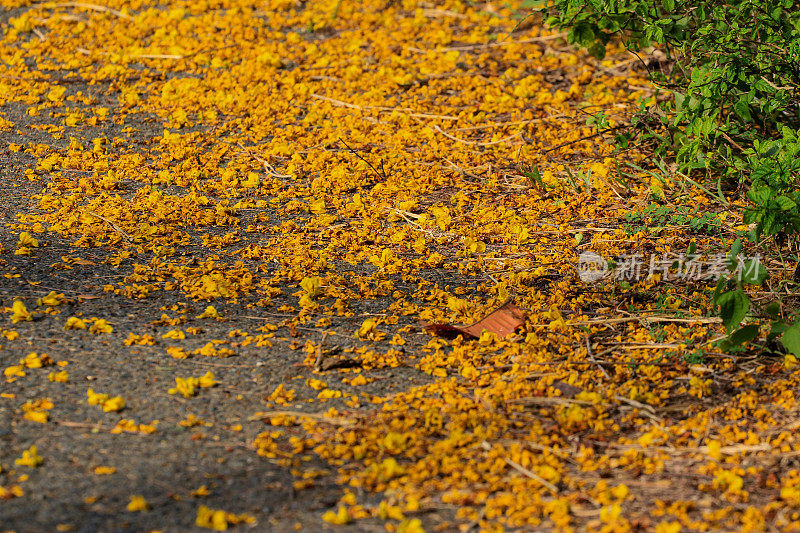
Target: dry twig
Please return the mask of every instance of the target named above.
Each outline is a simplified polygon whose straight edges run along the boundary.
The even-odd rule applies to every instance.
[[[129,242],[133,242],[134,239],[115,223],[107,218],[94,212],[90,210],[84,210],[84,212],[99,219],[108,224],[110,228],[119,234]]]
[[[556,495],[560,492],[556,486],[535,473],[516,462],[506,457],[501,458],[510,466],[527,477],[536,481]],[[484,450],[489,451],[492,449],[491,445],[486,441],[482,441],[481,446]]]
[[[35,5],[36,8],[59,8],[63,7],[80,8],[88,9],[94,11],[112,14],[113,15],[128,20],[133,20],[130,16],[118,10],[105,6],[82,2],[71,2],[49,3],[46,2]]]

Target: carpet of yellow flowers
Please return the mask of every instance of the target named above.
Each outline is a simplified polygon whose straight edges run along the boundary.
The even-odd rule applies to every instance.
[[[3,1],[0,79],[4,231],[0,262],[3,311],[0,458],[0,530],[44,531],[56,526],[31,510],[43,490],[66,509],[59,531],[338,528],[401,532],[478,530],[709,531],[799,530],[800,526],[800,444],[795,394],[800,378],[796,359],[717,353],[713,342],[725,333],[707,314],[713,281],[668,280],[661,276],[583,283],[576,270],[580,253],[592,251],[606,258],[684,252],[691,241],[706,253],[724,250],[741,228],[736,214],[691,183],[658,181],[645,172],[620,172],[619,161],[648,165],[635,149],[615,155],[609,138],[594,135],[586,119],[602,111],[612,127],[658,96],[638,59],[614,50],[601,62],[571,48],[533,17],[517,25],[517,5],[463,0],[243,0],[56,2]],[[136,453],[163,455],[181,430],[194,431],[177,469],[225,449],[202,432],[223,424],[228,434],[251,434],[241,445],[249,460],[281,470],[298,499],[319,500],[321,487],[337,486],[337,498],[289,523],[244,503],[245,488],[217,483],[222,506],[208,505],[209,486],[179,487],[168,471],[148,495],[135,491],[117,469],[137,470]],[[527,315],[516,336],[446,339],[425,330],[427,323],[472,324],[509,299]],[[674,200],[697,208],[716,222],[701,227],[651,215]],[[83,434],[74,445],[85,463],[48,449],[64,431]],[[105,486],[105,523],[89,526],[103,495],[77,490],[80,477]],[[50,486],[45,470],[73,468],[76,485]],[[131,450],[110,466],[95,459],[107,447]],[[257,367],[274,378],[247,381],[240,376]],[[216,410],[214,426],[191,413]],[[245,489],[251,499],[267,481],[258,479]]]

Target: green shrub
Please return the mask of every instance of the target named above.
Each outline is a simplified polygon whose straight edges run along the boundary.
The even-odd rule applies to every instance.
[[[644,106],[618,141],[622,146],[632,142],[650,142],[654,155],[673,161],[681,173],[696,178],[717,180],[717,188],[746,190],[747,206],[743,216],[746,223],[755,223],[748,237],[755,244],[770,240],[779,246],[800,237],[800,11],[793,0],[687,0],[680,2],[673,0],[552,0],[542,12],[551,28],[568,29],[568,40],[586,48],[597,57],[604,56],[607,44],[616,39],[636,55],[654,45],[667,56],[659,65],[648,67],[652,81],[673,95],[659,104],[661,113],[651,113]],[[756,336],[758,329],[752,324],[733,331],[747,316],[773,317],[772,334],[788,333],[783,336],[783,346],[800,355],[800,337],[784,318],[774,315],[774,305],[755,311],[741,288],[742,280],[722,280],[714,298],[730,334],[728,348]],[[763,280],[763,271],[750,282]]]
[[[548,24],[556,28],[569,29],[568,40],[587,48],[594,56],[603,57],[608,41],[616,38],[634,53],[653,45],[658,46],[667,54],[665,65],[650,70],[653,81],[672,92],[674,98],[661,104],[666,115],[658,115],[663,131],[656,149],[674,159],[682,172],[703,171],[719,179],[749,184],[751,205],[746,221],[758,223],[753,237],[797,234],[800,230],[800,146],[798,142],[800,90],[800,10],[794,8],[794,0],[720,1],[698,0],[653,2],[641,0],[555,0],[546,11]],[[640,114],[632,124],[634,132],[638,121],[653,120],[653,115]]]

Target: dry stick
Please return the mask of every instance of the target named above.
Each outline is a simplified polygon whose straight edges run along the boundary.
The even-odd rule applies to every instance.
[[[516,462],[506,457],[501,458],[510,466],[526,476],[536,481],[548,489],[554,494],[557,495],[559,491],[557,487],[540,476]],[[486,441],[482,441],[481,446],[484,450],[489,451],[492,449],[491,445]]]
[[[248,418],[247,421],[264,420],[262,419],[278,416],[291,416],[300,418],[303,417],[334,425],[338,425],[342,426],[353,425],[354,421],[341,418],[335,418],[325,415],[317,413],[309,413],[291,410],[276,410],[274,411],[261,412]]]
[[[422,113],[413,113],[411,109],[407,108],[396,108],[384,106],[362,106],[324,96],[314,93],[310,93],[310,96],[314,98],[326,101],[338,106],[361,110],[368,109],[373,109],[385,112],[400,112],[406,114],[411,117],[418,118],[425,118],[447,120],[456,121],[460,118],[447,115],[441,115]]]
[[[542,153],[545,154],[558,149],[580,142],[589,140],[624,127],[623,125],[620,125],[601,131],[595,133],[591,135],[570,141],[562,143],[556,146],[543,151]]]
[[[328,332],[324,332],[319,344],[318,343],[316,357],[313,367],[314,371],[320,371],[322,367],[323,362],[325,353],[324,353],[322,348],[325,341],[328,335]]]
[[[724,131],[720,131],[720,134],[730,143],[741,152],[745,152],[745,149],[743,148],[726,134]]]
[[[426,50],[417,48],[409,47],[407,48],[408,50],[422,53],[435,52],[462,51],[467,51],[504,46],[512,44],[522,44],[538,42],[543,42],[558,39],[566,36],[567,32],[562,33],[509,42],[504,41],[479,45],[471,45],[439,48]]]
[[[627,398],[620,396],[614,396],[613,398],[619,401],[627,404],[642,411],[650,418],[655,421],[659,423],[663,421],[661,418],[656,415],[655,411],[652,406]]]
[[[506,142],[510,140],[518,137],[523,134],[520,132],[506,138],[495,141],[487,142],[471,141],[458,138],[449,134],[444,131],[437,125],[433,125],[433,128],[445,136],[453,140],[467,145],[482,146],[489,146]]]
[[[353,338],[353,334],[344,334],[333,331],[327,331],[328,334],[347,338]],[[318,332],[319,330],[315,328],[296,326],[296,329],[301,330],[314,332]],[[384,316],[377,314],[363,314],[358,316]]]
[[[343,139],[339,138],[339,141],[350,151],[357,157],[366,163],[375,173],[378,178],[386,180],[388,177],[383,169],[383,161],[381,161],[381,173],[368,161],[359,154],[344,141]]]
[[[265,172],[270,176],[276,178],[292,178],[292,175],[285,175],[278,173],[274,167],[265,159],[255,154],[243,145],[241,143],[237,143],[238,146],[249,155],[261,163],[264,168]]]
[[[479,176],[460,167],[454,163],[450,160],[445,158],[444,161],[448,163],[453,169],[457,171],[463,175],[466,175],[475,179],[480,180],[480,176]],[[483,165],[477,168],[482,168],[487,165]]]
[[[413,118],[425,118],[445,120],[455,121],[459,120],[458,117],[455,117],[447,115],[442,115],[423,113],[413,113],[404,111],[400,111]],[[395,109],[389,108],[382,110],[385,111],[395,111]]]
[[[107,430],[108,428],[103,427],[102,424],[97,423],[97,424],[82,423],[67,421],[56,420],[53,422],[57,425],[66,426],[64,427],[81,428],[94,429],[103,430]]]
[[[646,361],[596,361],[596,364],[600,365],[609,366],[645,366],[668,367],[674,367],[678,365],[674,362],[664,362],[654,361],[650,362]],[[587,363],[573,362],[568,362],[571,364],[585,364]]]
[[[88,18],[77,15],[69,14],[60,14],[59,16],[55,16],[46,18],[37,18],[36,21],[45,24],[53,20],[57,21],[80,22],[89,23],[90,21]]]
[[[285,317],[293,317],[297,315],[289,313],[264,313],[264,314],[274,317],[280,318]],[[258,316],[248,316],[246,315],[242,317],[255,320],[270,320],[270,318]]]
[[[563,405],[571,405],[588,406],[594,404],[590,401],[559,397],[526,397],[508,400],[508,404],[520,404],[526,406],[531,406],[538,405],[542,406]],[[620,396],[614,396],[613,399],[629,405],[644,412],[645,415],[657,422],[662,422],[661,418],[657,416],[653,407],[646,404]]]
[[[109,13],[121,18],[128,20],[133,20],[130,16],[115,9],[99,5],[81,2],[64,2],[53,4],[45,3],[41,3],[33,6],[37,8],[48,8],[71,7],[89,9],[95,11]]]
[[[401,217],[411,226],[414,231],[417,231],[429,236],[453,236],[452,234],[441,232],[435,232],[431,230],[423,228],[416,220],[422,216],[409,212],[394,208],[387,208],[388,211],[395,213]]]
[[[502,43],[504,42],[526,21],[534,15],[533,13],[529,13],[529,14],[519,20],[509,33],[498,43]]]
[[[453,11],[441,9],[424,9],[423,12],[424,15],[430,18],[439,17],[444,17],[448,16],[454,18],[464,19],[468,18],[467,16]]]
[[[635,450],[646,453],[649,452],[669,452],[673,454],[692,453],[708,454],[709,450],[709,446],[685,447],[653,446],[629,445],[598,441],[590,439],[583,439],[594,445],[624,450]],[[719,450],[721,454],[728,455],[732,455],[740,453],[754,453],[774,450],[774,446],[766,443],[752,445],[736,445],[722,446]],[[781,457],[788,453],[786,452],[780,452]]]
[[[581,361],[573,361],[562,359],[551,361],[534,361],[503,365],[481,366],[475,368],[480,371],[505,371],[514,369],[515,366],[523,367],[528,366],[544,366],[567,365],[587,365],[592,363]],[[596,365],[609,366],[644,366],[667,367],[675,367],[679,365],[674,362],[668,362],[654,361],[650,362],[644,361],[596,361]],[[615,348],[601,352],[599,355],[612,352]]]
[[[592,354],[589,339],[589,335],[585,336],[585,341],[587,353],[587,357],[600,369],[607,379],[611,379],[611,377],[607,370],[603,366],[599,365],[597,361]]]
[[[721,323],[721,318],[717,317],[686,319],[675,318],[655,316],[636,316],[632,317],[605,319],[601,319],[578,322],[571,322],[566,324],[572,326],[581,326],[611,324],[628,322],[633,321],[658,322],[693,323]]]
[[[612,350],[617,348],[622,349],[628,350],[647,349],[674,349],[679,348],[683,345],[677,344],[669,344],[665,343],[657,344],[640,344],[618,343],[620,344],[615,344]]]
[[[555,396],[551,397],[543,396],[535,396],[533,397],[523,397],[514,399],[510,399],[506,401],[509,404],[520,404],[524,406],[531,406],[538,405],[542,406],[565,405],[569,405],[590,406],[595,404],[593,402],[586,400],[579,400],[571,398],[561,397]]]
[[[249,367],[256,368],[259,366],[257,365],[242,364],[240,365],[228,365],[224,364],[214,363],[186,358],[187,359],[175,359],[177,361],[199,365],[212,366],[216,367],[229,368],[240,368],[244,367],[251,368]]]
[[[131,243],[134,239],[117,225],[109,219],[90,210],[83,210],[88,214],[92,216],[96,217],[108,224],[111,228],[122,236]]]
[[[365,109],[363,107],[358,105],[349,103],[344,101],[338,100],[328,97],[314,93],[310,93],[310,96],[314,98],[330,102],[336,105],[353,109],[357,109],[361,110]]]
[[[172,59],[177,60],[182,59],[186,56],[183,55],[165,54],[138,54],[136,55],[132,55],[128,58],[135,59]]]
[[[525,125],[533,123],[536,123],[559,118],[568,117],[564,114],[559,114],[557,115],[549,116],[540,118],[521,121],[503,122],[498,122],[490,123],[474,126],[469,126],[457,128],[458,131],[462,131],[500,127],[506,127],[520,125]]]

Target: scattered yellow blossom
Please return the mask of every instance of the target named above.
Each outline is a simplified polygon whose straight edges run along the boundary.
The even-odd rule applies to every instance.
[[[69,382],[69,376],[67,371],[60,371],[58,372],[50,372],[48,375],[48,380],[52,382],[65,383]]]
[[[172,357],[176,359],[184,359],[188,358],[192,355],[182,348],[175,346],[171,346],[166,349],[168,354]]]
[[[64,328],[66,330],[84,330],[88,328],[85,321],[77,317],[69,317],[65,323]]]
[[[116,425],[110,431],[111,434],[132,433],[150,434],[155,433],[157,429],[156,426],[159,421],[153,421],[149,424],[137,424],[133,421],[128,419],[120,419]]]
[[[198,508],[197,517],[195,522],[197,526],[217,531],[226,531],[229,526],[240,524],[254,524],[256,519],[252,516],[247,514],[235,514],[226,512],[222,510],[215,510],[203,505]]]
[[[65,301],[65,295],[62,293],[56,293],[55,291],[51,291],[47,295],[37,300],[37,304],[40,306],[57,306],[61,304]]]
[[[39,242],[29,232],[22,231],[19,236],[18,248],[34,248],[39,247]]]
[[[202,313],[196,317],[199,319],[210,318],[217,318],[220,316],[216,309],[212,306],[211,305],[207,306],[203,313]]]
[[[197,388],[208,388],[216,386],[218,383],[211,372],[207,372],[205,375],[199,378],[192,377],[184,378],[175,377],[176,386],[168,390],[168,394],[180,394],[187,398],[195,396],[198,392]]]
[[[122,410],[125,406],[125,400],[120,396],[112,397],[105,393],[96,393],[91,387],[87,392],[87,400],[90,405],[96,405],[102,407],[104,412],[113,412]]]
[[[315,390],[321,390],[327,388],[327,384],[320,380],[312,378],[308,378],[305,382],[307,386]]]
[[[113,326],[104,319],[98,319],[89,327],[89,331],[94,334],[109,333],[113,333]]]
[[[134,495],[130,497],[130,502],[127,504],[126,509],[131,512],[146,511],[150,509],[150,505],[143,496],[139,495]]]
[[[343,506],[339,506],[337,511],[328,511],[323,514],[322,517],[323,520],[331,524],[338,525],[344,525],[348,524],[352,522],[352,518],[347,508]]]
[[[8,500],[24,496],[24,492],[22,488],[18,485],[12,485],[7,487],[0,486],[0,501],[4,500]]]
[[[22,457],[14,460],[15,464],[22,466],[27,466],[33,468],[40,466],[43,462],[43,458],[40,456],[38,454],[36,445],[32,445],[28,450],[23,451]]]
[[[207,486],[205,484],[190,492],[191,496],[196,497],[205,497],[211,494]]]
[[[127,346],[138,345],[155,345],[156,339],[152,335],[148,334],[138,335],[131,332],[125,340],[123,344]]]
[[[49,410],[53,408],[54,406],[53,402],[49,399],[45,398],[46,399],[30,400],[28,401],[20,407],[24,414],[25,419],[40,423],[46,423],[49,419]]]
[[[27,309],[23,302],[20,300],[16,300],[12,305],[12,314],[10,318],[12,323],[17,323],[23,321],[29,321],[33,320],[33,316]]]

